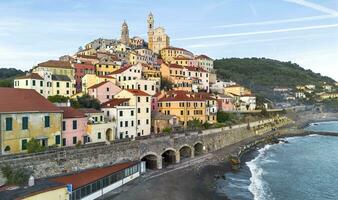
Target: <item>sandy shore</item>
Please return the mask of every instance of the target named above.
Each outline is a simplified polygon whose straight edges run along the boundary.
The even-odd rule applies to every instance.
[[[221,176],[228,171],[232,169],[227,161],[227,155],[237,153],[239,149],[239,147],[253,142],[254,141],[271,134],[272,133],[268,133],[263,136],[252,137],[235,144],[205,155],[203,159],[195,158],[194,164],[187,166],[188,161],[182,162],[173,167],[182,169],[163,169],[165,170],[151,172],[131,183],[106,196],[104,199],[125,200],[180,200],[184,199],[189,200],[200,200],[212,199],[216,200],[220,199],[225,200],[228,198],[215,193],[215,180],[217,175]],[[277,130],[282,137],[300,135],[310,134],[301,129],[309,123],[317,121],[329,121],[338,119],[338,115],[330,113],[321,114],[305,113],[301,113],[290,117],[295,121],[295,123],[279,130]]]

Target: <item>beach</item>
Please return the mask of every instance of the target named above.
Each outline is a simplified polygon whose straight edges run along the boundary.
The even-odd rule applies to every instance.
[[[217,178],[224,178],[221,176],[231,169],[230,165],[227,160],[228,154],[238,154],[239,148],[260,139],[268,137],[270,135],[278,133],[279,137],[306,135],[310,133],[302,129],[309,123],[319,121],[332,121],[338,119],[337,114],[333,113],[321,113],[304,112],[300,113],[293,113],[290,117],[295,123],[279,129],[275,131],[267,133],[261,136],[252,137],[214,152],[203,155],[201,159],[197,157],[192,160],[187,160],[173,166],[169,169],[160,170],[148,173],[135,181],[115,191],[104,197],[104,199],[129,200],[136,199],[142,200],[151,199],[166,199],[171,200],[188,199],[199,199],[203,200],[208,199],[229,199],[223,194],[216,194],[216,185],[215,183]],[[192,161],[192,165],[188,163]],[[247,159],[244,155],[244,160]]]

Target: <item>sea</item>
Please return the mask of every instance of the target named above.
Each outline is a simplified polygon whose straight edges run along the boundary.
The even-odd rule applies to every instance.
[[[225,174],[225,179],[218,179],[216,185],[217,196],[235,200],[334,200],[338,200],[338,137],[334,136],[325,136],[315,134],[307,136],[291,137],[285,138],[287,143],[280,142],[279,144],[271,145],[267,145],[262,148],[245,155],[245,163],[238,172],[229,172]],[[329,132],[338,133],[338,121],[312,123],[305,129],[317,132]]]

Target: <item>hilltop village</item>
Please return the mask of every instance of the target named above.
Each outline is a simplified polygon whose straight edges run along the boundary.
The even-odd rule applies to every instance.
[[[1,154],[9,154],[27,152],[27,144],[33,137],[42,147],[55,146],[73,146],[82,144],[135,138],[148,136],[152,134],[159,134],[185,130],[197,124],[217,124],[217,111],[251,111],[256,109],[256,98],[249,90],[232,82],[224,82],[216,79],[216,73],[213,68],[213,59],[205,55],[195,55],[188,50],[170,45],[170,38],[163,27],[154,27],[155,17],[150,13],[147,19],[148,33],[148,41],[136,36],[130,38],[128,24],[124,21],[121,28],[121,36],[119,40],[99,38],[87,44],[73,55],[62,56],[57,60],[50,60],[37,64],[25,76],[16,78],[14,82],[14,88],[1,88],[0,92],[3,96],[0,116],[4,121],[4,129],[1,144]],[[72,100],[78,100],[84,97],[89,97],[96,102],[99,102],[99,106],[75,109],[71,105]],[[25,100],[19,105],[16,100]]]

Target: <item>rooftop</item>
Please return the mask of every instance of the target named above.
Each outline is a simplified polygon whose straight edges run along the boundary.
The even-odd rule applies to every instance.
[[[122,104],[129,101],[129,98],[114,98],[116,99],[112,99],[102,104],[101,105],[102,108],[112,108]]]
[[[27,74],[27,75],[16,78],[17,79],[33,79],[44,80],[39,74],[35,73],[29,73],[31,74]]]
[[[131,89],[127,90],[127,91],[135,95],[136,96],[151,96],[151,95],[147,93],[140,90],[134,89]]]
[[[95,89],[101,86],[106,84],[107,83],[111,81],[106,81],[93,85],[87,89]]]
[[[71,80],[68,76],[64,75],[52,75],[52,80],[57,81],[71,81]]]
[[[83,112],[84,114],[93,113],[102,113],[102,111],[94,109],[95,108],[80,108],[76,110]]]
[[[71,107],[60,107],[60,110],[61,108],[64,112],[63,113],[63,118],[83,118],[85,117],[84,113],[78,110]]]
[[[72,69],[71,63],[66,61],[52,60],[48,60],[50,61],[43,62],[38,64],[38,66],[43,67],[58,68]]]
[[[62,110],[50,102],[37,92],[35,90],[29,89],[4,88],[0,88],[0,92],[1,96],[0,101],[0,113],[6,113],[29,112],[62,112]]]

